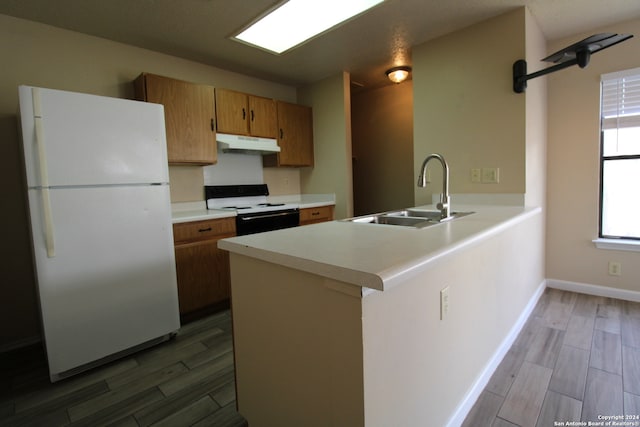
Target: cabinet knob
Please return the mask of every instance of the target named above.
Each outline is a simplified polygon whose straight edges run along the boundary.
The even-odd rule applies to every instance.
[[[252,110],[250,111],[251,115],[251,120],[253,123],[254,119],[254,110]]]
[[[246,118],[246,112],[245,108],[242,108],[242,119],[245,120]]]
[[[280,135],[280,139],[283,139],[283,129],[281,128],[279,129]]]
[[[215,119],[211,118],[211,130],[214,131],[215,131],[215,125],[214,120]]]
[[[205,232],[212,231],[212,228],[210,227],[206,228],[197,230],[200,232]]]

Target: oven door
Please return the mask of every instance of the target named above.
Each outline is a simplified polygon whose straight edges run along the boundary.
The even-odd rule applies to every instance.
[[[287,210],[239,214],[236,218],[236,233],[239,236],[287,228],[294,227],[299,225],[299,209],[287,209]]]

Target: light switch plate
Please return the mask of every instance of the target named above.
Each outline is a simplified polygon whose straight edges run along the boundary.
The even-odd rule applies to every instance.
[[[471,171],[471,182],[474,183],[481,183],[481,169],[479,168],[472,168]]]
[[[499,168],[482,168],[482,183],[499,183]]]

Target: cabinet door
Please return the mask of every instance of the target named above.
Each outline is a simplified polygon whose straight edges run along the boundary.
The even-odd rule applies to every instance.
[[[246,94],[229,90],[215,88],[217,128],[217,132],[244,135],[249,135],[249,124],[248,120],[249,114],[248,97]]]
[[[266,98],[253,96],[249,96],[249,109],[250,131],[251,135],[260,137],[271,138],[277,138],[277,121],[276,104],[274,100]]]
[[[214,164],[217,160],[217,155],[215,133],[213,126],[214,113],[214,91],[213,87],[195,84],[151,74],[144,74],[144,100],[164,105],[167,142],[168,162],[172,164]]]
[[[218,239],[214,239],[179,245],[175,247],[176,268],[180,314],[187,314],[225,300],[230,297],[230,286],[229,257],[228,253],[217,248]]]
[[[334,206],[323,206],[321,207],[300,209],[300,225],[306,225],[328,221],[333,221],[333,214]]]
[[[310,107],[277,101],[277,109],[278,125],[279,129],[278,140],[281,150],[277,157],[278,162],[278,166],[313,166],[313,140],[312,111]]]

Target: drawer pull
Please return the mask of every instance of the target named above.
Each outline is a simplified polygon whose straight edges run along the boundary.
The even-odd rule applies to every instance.
[[[314,212],[312,212],[311,215],[314,216],[320,215],[320,212],[318,211]]]
[[[209,227],[204,229],[200,229],[197,231],[201,232],[205,232],[212,231],[212,229],[213,228]]]

